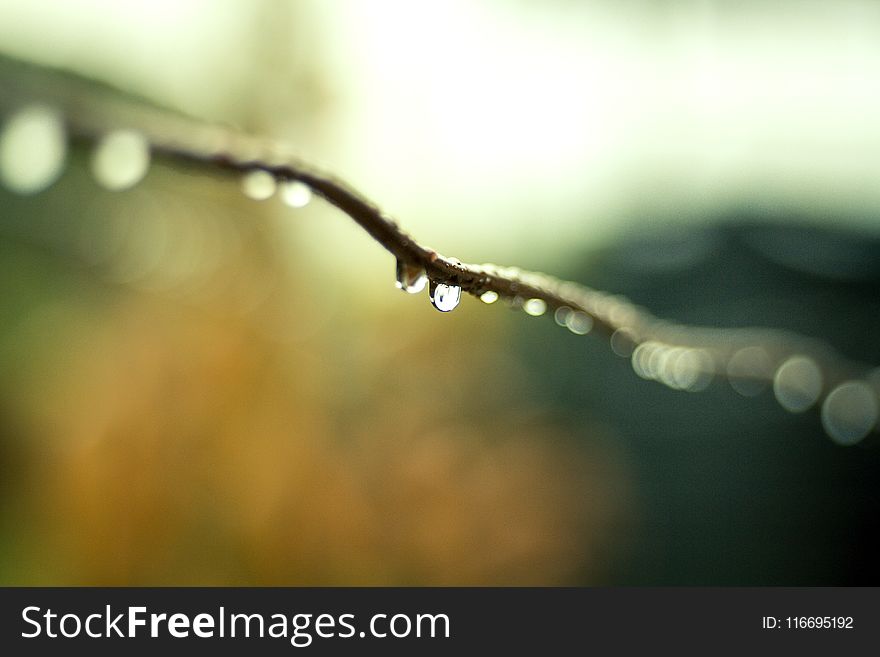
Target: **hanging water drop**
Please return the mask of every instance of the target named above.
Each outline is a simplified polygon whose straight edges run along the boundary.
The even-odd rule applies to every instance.
[[[9,119],[0,132],[0,180],[9,190],[21,194],[35,194],[44,190],[54,183],[62,173],[67,149],[65,127],[59,114],[54,109],[38,105],[23,108]]]
[[[265,200],[273,196],[276,190],[276,182],[274,177],[269,172],[262,170],[255,170],[245,174],[242,179],[242,189],[245,195],[255,200]]]
[[[668,380],[662,381],[674,389],[697,392],[705,389],[711,382],[714,372],[714,362],[711,355],[703,349],[687,348],[681,348],[675,358],[670,359],[667,365],[669,369]]]
[[[491,304],[497,301],[499,297],[498,293],[492,290],[488,290],[481,295],[480,298],[481,301],[487,304]]]
[[[571,309],[565,306],[560,306],[562,307],[557,308],[554,314],[554,320],[556,324],[562,327],[567,327],[567,320],[568,316],[572,313]]]
[[[293,180],[285,182],[280,185],[280,196],[283,202],[287,205],[294,208],[301,208],[307,206],[312,197],[312,192],[310,188],[300,181]]]
[[[844,446],[853,445],[865,438],[877,424],[880,412],[876,395],[868,384],[857,381],[847,381],[835,388],[826,398],[821,409],[821,418],[823,426],[833,441]]]
[[[566,316],[565,321],[566,327],[573,333],[580,335],[585,335],[593,328],[593,321],[591,317],[580,311],[573,311]]]
[[[808,409],[819,399],[822,389],[822,373],[814,360],[806,356],[797,355],[788,359],[779,367],[774,376],[773,389],[779,403],[787,410],[793,413],[799,413]]]
[[[461,288],[458,286],[432,282],[430,291],[431,295],[431,301],[435,308],[442,312],[447,312],[451,311],[457,307],[461,299]]]
[[[638,342],[634,334],[630,329],[624,328],[620,328],[613,332],[610,341],[611,349],[617,355],[624,358],[630,358]]]
[[[421,292],[425,287],[428,281],[428,278],[424,269],[418,265],[412,265],[398,259],[396,267],[396,286],[409,294],[415,294]]]
[[[109,190],[120,191],[134,186],[146,175],[150,161],[150,151],[148,142],[140,133],[129,130],[118,130],[105,135],[96,146],[91,159],[92,172],[97,182]]]
[[[523,309],[525,313],[531,316],[541,316],[546,312],[547,306],[546,302],[542,299],[538,298],[531,298],[523,304]]]

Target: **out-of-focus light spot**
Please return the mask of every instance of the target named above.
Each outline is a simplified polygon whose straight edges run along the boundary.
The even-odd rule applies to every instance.
[[[610,341],[612,351],[620,357],[629,358],[632,354],[635,347],[636,340],[634,334],[628,329],[623,328],[615,331],[612,335]]]
[[[668,345],[661,343],[654,343],[647,358],[645,369],[650,378],[657,380],[661,378],[663,372],[670,348]]]
[[[634,372],[641,378],[652,379],[653,377],[648,367],[649,361],[656,343],[652,341],[648,341],[638,345],[631,356],[631,361]]]
[[[633,369],[640,378],[658,381],[674,389],[695,392],[704,390],[711,382],[715,373],[715,362],[711,354],[705,349],[674,346],[650,340],[638,345],[632,353],[631,360]]]
[[[130,188],[135,185],[146,175],[150,161],[150,153],[148,141],[138,132],[127,130],[118,130],[110,133],[100,140],[93,153],[91,163],[93,174],[97,182],[109,190],[118,191]]]
[[[35,194],[49,187],[59,176],[63,168],[66,152],[66,136],[64,126],[60,116],[57,112],[47,107],[37,105],[24,108],[9,119],[0,134],[0,180],[9,190],[22,194]]]
[[[592,329],[593,321],[591,317],[580,311],[573,311],[566,317],[565,322],[566,327],[573,333],[580,335],[585,335]]]
[[[822,388],[822,374],[814,360],[805,356],[793,356],[784,362],[775,373],[773,384],[774,393],[779,403],[787,410],[794,413],[803,412],[812,406],[819,398]]]
[[[682,349],[679,347],[664,345],[657,349],[649,362],[649,368],[656,380],[670,387],[674,387],[674,382],[672,376],[672,366]]]
[[[730,385],[735,391],[744,396],[755,396],[761,393],[767,387],[772,376],[772,364],[769,356],[763,348],[754,346],[741,349],[734,353],[728,362],[727,371]]]
[[[699,365],[694,350],[686,348],[680,347],[673,350],[673,356],[666,360],[666,370],[664,380],[666,384],[675,389],[682,390],[686,390],[696,383],[697,377],[699,374]]]
[[[282,200],[286,205],[295,208],[302,208],[309,204],[312,198],[312,191],[307,185],[299,181],[289,181],[282,183],[279,187],[279,193]]]
[[[547,306],[546,302],[542,299],[538,298],[532,298],[523,303],[523,309],[526,314],[533,316],[541,316],[546,312]]]
[[[255,200],[265,200],[271,198],[275,193],[277,186],[275,179],[271,174],[263,170],[255,170],[244,175],[242,179],[242,189],[246,196]]]
[[[494,291],[490,290],[483,293],[480,297],[481,301],[487,304],[491,304],[497,301],[499,297],[498,293]]]
[[[672,378],[675,388],[695,392],[704,390],[711,383],[714,373],[714,361],[709,353],[702,349],[685,349],[675,360],[672,366]]]
[[[562,327],[567,327],[567,317],[571,314],[572,310],[565,306],[560,306],[554,313],[554,320],[556,324]]]
[[[823,427],[833,441],[846,446],[858,443],[874,428],[878,420],[878,401],[875,393],[867,384],[857,381],[849,381],[840,385],[830,392],[822,405],[821,416]]]

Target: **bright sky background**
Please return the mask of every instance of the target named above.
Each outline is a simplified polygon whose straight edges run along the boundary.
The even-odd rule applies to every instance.
[[[286,3],[203,0],[110,1],[110,0],[0,2],[0,50],[88,72],[205,116],[226,116],[233,104],[271,103],[266,129],[301,143],[304,155],[325,164],[389,209],[422,241],[467,259],[504,261],[543,251],[558,253],[652,223],[691,219],[740,203],[792,208],[820,221],[844,211],[876,230],[880,221],[857,218],[861,210],[880,210],[880,4],[866,1],[708,2],[549,2],[356,0]],[[272,53],[288,53],[319,79],[320,116],[304,122],[272,98],[297,96],[286,65],[266,66]],[[351,228],[340,221],[332,230],[336,240],[346,240]]]

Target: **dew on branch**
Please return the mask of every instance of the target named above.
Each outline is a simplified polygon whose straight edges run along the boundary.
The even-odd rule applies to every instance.
[[[432,282],[430,290],[431,302],[436,309],[442,312],[448,312],[453,310],[460,304],[462,289],[458,286]]]
[[[826,398],[821,408],[821,418],[824,429],[832,440],[841,445],[853,445],[863,440],[878,423],[878,402],[873,390],[865,383],[858,381],[847,381],[832,390]]]
[[[613,332],[610,341],[612,351],[617,355],[628,359],[632,354],[636,344],[637,340],[633,332],[628,328],[620,328]]]
[[[285,181],[279,185],[281,199],[287,205],[294,208],[302,208],[306,206],[310,203],[312,196],[311,188],[299,181]]]
[[[816,362],[811,358],[802,355],[798,355],[790,358],[783,363],[775,373],[773,384],[774,392],[778,401],[782,407],[793,413],[799,413],[807,410],[817,402],[822,390],[822,374]]]
[[[554,320],[556,324],[562,327],[567,327],[567,318],[572,312],[571,308],[565,306],[561,306],[555,310],[554,315]]]
[[[243,193],[254,200],[267,200],[277,192],[285,205],[301,209],[316,195],[346,214],[395,258],[397,287],[411,294],[420,293],[430,283],[430,302],[442,313],[457,308],[465,291],[488,305],[500,301],[533,317],[552,313],[555,323],[580,336],[594,331],[610,339],[611,350],[629,360],[637,376],[683,391],[702,391],[717,377],[726,377],[735,392],[746,397],[758,396],[771,385],[781,408],[796,414],[819,405],[822,425],[832,440],[841,445],[856,444],[877,427],[880,404],[880,369],[864,379],[870,366],[852,362],[823,343],[790,332],[772,329],[688,326],[661,319],[623,297],[510,266],[466,264],[419,244],[381,209],[337,179],[287,155],[292,151],[283,145],[185,117],[140,100],[126,100],[112,106],[122,116],[103,124],[109,115],[99,94],[90,102],[85,93],[74,106],[37,104],[21,107],[0,96],[0,104],[11,110],[0,132],[0,184],[19,194],[37,194],[52,185],[62,173],[69,139],[93,145],[91,168],[96,181],[107,189],[122,190],[134,186],[146,175],[152,157],[199,166],[207,171],[240,176]],[[143,258],[132,260],[152,268],[152,252],[145,248]],[[143,246],[161,242],[158,237],[140,240]]]
[[[131,130],[118,130],[109,133],[100,139],[93,150],[91,163],[92,173],[98,183],[107,189],[114,191],[121,191],[132,187],[142,180],[148,170],[150,163],[150,155],[149,144],[141,133]]]
[[[396,286],[400,289],[410,294],[416,294],[422,291],[426,287],[428,280],[425,270],[419,265],[412,265],[399,259],[396,264]]]
[[[547,311],[547,304],[543,299],[537,298],[532,298],[523,303],[523,309],[525,313],[531,316],[541,316]]]
[[[584,335],[590,332],[593,326],[593,321],[591,317],[585,313],[580,311],[573,311],[568,314],[565,319],[565,326],[573,333],[579,335]]]
[[[275,194],[277,186],[275,179],[271,174],[266,171],[258,169],[245,174],[242,179],[242,190],[247,197],[256,200],[266,200],[270,198]]]
[[[62,173],[67,149],[67,137],[62,117],[57,110],[41,105],[32,105],[19,110],[6,121],[0,133],[0,179],[5,187],[16,193],[27,195],[39,193],[51,186]]]

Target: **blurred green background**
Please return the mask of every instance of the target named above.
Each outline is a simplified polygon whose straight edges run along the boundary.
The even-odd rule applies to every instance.
[[[636,377],[600,336],[573,336],[552,323],[467,299],[450,315],[394,289],[392,258],[350,221],[319,200],[299,209],[247,198],[233,179],[156,157],[139,186],[115,193],[95,184],[89,148],[76,144],[54,186],[33,196],[0,191],[0,583],[18,584],[877,584],[879,455],[876,434],[847,449],[826,438],[816,413],[789,415],[766,392],[746,399],[721,380],[699,395],[673,391]],[[81,73],[193,115],[278,138],[367,193],[422,242],[467,261],[522,265],[627,296],[661,316],[701,325],[782,327],[821,338],[857,361],[878,363],[880,159],[880,6],[872,2],[570,1],[346,1],[0,2],[0,52]],[[15,108],[13,86],[5,87],[1,105]]]

